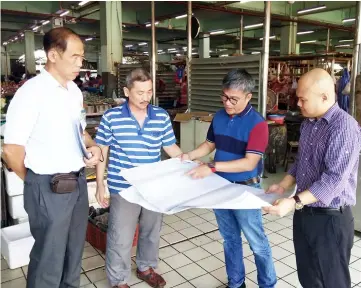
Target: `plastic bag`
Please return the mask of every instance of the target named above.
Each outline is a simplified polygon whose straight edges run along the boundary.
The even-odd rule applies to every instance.
[[[350,95],[350,82],[348,82],[342,92],[342,95]]]

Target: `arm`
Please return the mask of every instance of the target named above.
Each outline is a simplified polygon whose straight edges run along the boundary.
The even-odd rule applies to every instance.
[[[88,132],[84,131],[85,141],[85,146],[88,148],[93,146],[97,146],[96,142],[95,142],[89,134]]]
[[[178,145],[174,144],[173,144],[169,146],[164,146],[163,148],[165,152],[166,152],[169,157],[174,158],[175,158],[181,155],[182,153],[182,152]]]
[[[5,144],[3,147],[3,153],[2,157],[6,164],[8,168],[13,170],[16,174],[18,176],[23,180],[25,179],[26,173],[26,168],[24,164],[25,156],[25,147],[20,145],[9,144]]]
[[[360,135],[359,131],[354,131],[348,127],[346,127],[341,131],[334,131],[329,140],[329,144],[326,149],[326,153],[324,159],[325,168],[321,176],[318,181],[314,182],[308,190],[304,192],[305,198],[307,197],[308,191],[319,201],[328,206],[334,198],[341,195],[344,189],[344,185],[350,176],[352,169],[357,169],[356,164],[359,158],[360,146]]]
[[[107,161],[102,161],[104,162],[99,162],[96,167],[96,179],[97,185],[104,185],[104,177]],[[109,146],[99,145],[99,146],[101,149],[105,159],[107,159],[108,158]]]
[[[230,161],[224,162],[216,162],[215,165],[217,171],[222,172],[228,172],[230,173],[250,171],[254,170],[257,166],[263,155],[267,147],[269,135],[268,130],[268,126],[267,122],[263,121],[259,123],[251,130],[246,150],[246,154],[244,158],[237,160]]]
[[[162,140],[162,145],[165,152],[172,158],[179,157],[182,153],[182,152],[178,145],[176,145],[176,140],[171,122],[169,116],[167,116],[164,123],[164,130]]]
[[[37,98],[38,96],[33,93],[27,93],[27,86],[22,86],[16,93],[10,104],[7,114],[5,130],[3,152],[2,157],[8,168],[12,169],[23,181],[26,175],[26,168],[24,164],[26,151],[25,147],[36,123],[39,113],[39,102]]]

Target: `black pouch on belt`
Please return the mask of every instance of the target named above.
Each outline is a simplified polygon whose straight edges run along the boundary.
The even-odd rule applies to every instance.
[[[51,187],[53,192],[56,193],[61,194],[75,192],[77,188],[78,182],[78,177],[76,174],[70,173],[66,173],[68,174],[56,174],[52,177],[51,182]]]

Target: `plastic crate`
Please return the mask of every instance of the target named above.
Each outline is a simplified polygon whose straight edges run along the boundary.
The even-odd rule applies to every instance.
[[[95,225],[95,223],[91,220],[93,219],[89,219],[87,229],[86,237],[86,241],[95,248],[101,251],[105,254],[106,250],[106,245],[107,235],[106,231]],[[138,239],[139,229],[139,225],[137,225],[137,226],[133,240],[133,247],[137,245]]]

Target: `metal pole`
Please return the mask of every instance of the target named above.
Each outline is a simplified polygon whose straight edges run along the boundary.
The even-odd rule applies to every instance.
[[[328,28],[327,35],[326,49],[326,53],[329,53],[330,39],[330,28]]]
[[[240,24],[240,34],[239,45],[240,55],[243,55],[243,15],[241,15]]]
[[[188,23],[187,28],[188,26],[187,37],[187,64],[186,62],[187,70],[187,81],[188,107],[188,111],[191,111],[191,70],[192,50],[192,36],[191,32],[192,20],[192,2],[188,1],[187,21]]]
[[[356,77],[359,71],[357,71],[358,64],[359,60],[359,53],[361,41],[361,6],[359,1],[357,1],[357,22],[355,32],[355,40],[354,45],[352,63],[351,77],[350,81],[351,81],[350,107],[349,111],[350,115],[351,115],[355,117],[355,93]]]
[[[263,48],[263,61],[262,82],[261,107],[261,113],[263,117],[266,117],[267,94],[268,75],[269,57],[269,44],[270,30],[271,8],[271,1],[265,1],[264,4],[264,11],[265,15],[264,24]]]
[[[155,4],[154,0],[152,0],[151,5],[151,22],[152,42],[152,48],[151,67],[151,74],[152,76],[153,88],[152,103],[153,105],[157,105],[156,100],[156,58],[157,54],[156,47],[155,26]]]

